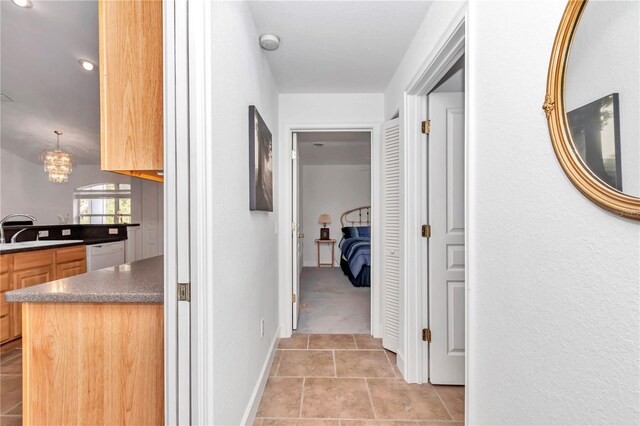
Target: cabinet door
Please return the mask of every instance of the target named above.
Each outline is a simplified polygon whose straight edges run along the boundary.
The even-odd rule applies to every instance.
[[[163,169],[163,40],[162,1],[124,0],[119,1],[99,0],[100,87],[101,121],[101,165],[103,170],[126,172]]]
[[[86,271],[86,264],[85,260],[79,260],[81,261],[76,261],[59,264],[56,265],[56,279],[68,278],[69,277],[85,273]]]
[[[12,274],[12,289],[20,289],[54,280],[54,271],[53,262],[47,266],[42,266],[16,271],[14,270]],[[22,316],[21,303],[12,303],[12,327],[13,337],[21,335],[22,327],[21,314]]]
[[[11,290],[10,273],[9,266],[10,262],[9,255],[0,255],[0,343],[14,336],[12,335],[11,314],[11,306],[4,300],[5,292]]]

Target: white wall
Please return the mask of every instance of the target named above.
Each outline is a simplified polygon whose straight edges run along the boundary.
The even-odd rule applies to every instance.
[[[37,223],[43,225],[58,224],[58,214],[66,217],[67,213],[73,222],[73,208],[74,192],[76,188],[95,183],[131,183],[131,177],[114,173],[101,171],[99,165],[75,165],[67,183],[62,184],[50,183],[48,177],[41,164],[36,164],[5,150],[1,148],[0,153],[0,217],[13,213],[30,213],[38,219]]]
[[[210,260],[216,275],[210,283],[215,289],[216,296],[212,307],[214,336],[200,336],[204,339],[216,337],[217,344],[211,367],[215,374],[213,401],[206,401],[215,406],[213,424],[240,424],[260,376],[261,369],[269,354],[269,349],[278,327],[278,241],[276,232],[278,197],[278,98],[277,89],[264,53],[259,47],[258,36],[246,2],[213,2],[210,26],[212,32],[213,76],[212,87],[214,100],[225,100],[213,103],[213,157],[209,159],[213,172],[213,194],[217,202],[214,212],[213,234],[208,236],[213,242],[214,257]],[[273,138],[274,180],[274,212],[249,211],[248,116],[248,105],[255,105],[272,133]],[[264,318],[265,333],[262,340],[260,334],[260,318]]]
[[[566,109],[570,111],[612,93],[619,93],[622,187],[626,194],[640,197],[640,143],[638,143],[640,132],[640,58],[640,3],[631,1],[592,1],[587,6],[582,16],[572,45],[566,80]]]
[[[281,126],[289,124],[338,123],[375,123],[383,121],[384,94],[279,94],[280,121]]]
[[[315,239],[319,238],[322,225],[318,224],[318,219],[321,213],[330,213],[333,222],[329,225],[331,238],[336,240],[335,253],[335,262],[338,267],[341,254],[338,244],[342,236],[340,221],[340,215],[347,210],[371,204],[371,174],[369,166],[357,165],[306,165],[302,167],[303,183],[301,188],[303,195],[302,214],[304,238],[304,266],[317,266],[317,250]],[[323,245],[321,249],[321,262],[326,263],[330,262],[330,249]]]
[[[434,49],[455,16],[460,12],[467,2],[459,1],[434,1],[430,7],[424,19],[385,91],[384,102],[384,116],[387,121],[400,111],[400,116],[404,117],[403,104],[403,95],[412,79],[422,64],[426,61],[428,56],[434,54]]]
[[[470,108],[468,236],[469,276],[469,369],[467,423],[474,424],[639,424],[640,342],[640,224],[608,214],[581,195],[563,173],[551,146],[546,118],[541,108],[545,93],[548,67],[553,41],[566,2],[550,1],[522,2],[498,1],[490,2],[470,2],[469,69]]]

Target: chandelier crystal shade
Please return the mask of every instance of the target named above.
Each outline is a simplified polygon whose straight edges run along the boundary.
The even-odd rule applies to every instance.
[[[74,159],[73,155],[60,149],[59,139],[63,132],[57,130],[53,132],[57,135],[57,145],[55,150],[43,150],[41,157],[44,163],[44,171],[48,173],[48,181],[55,183],[65,183],[68,181],[68,177],[71,173]]]

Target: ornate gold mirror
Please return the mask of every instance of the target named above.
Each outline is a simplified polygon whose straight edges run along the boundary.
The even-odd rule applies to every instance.
[[[548,74],[547,92],[543,108],[546,113],[553,147],[561,165],[572,183],[593,202],[610,211],[640,221],[640,24],[640,1],[601,1],[571,0],[567,5],[555,39]]]

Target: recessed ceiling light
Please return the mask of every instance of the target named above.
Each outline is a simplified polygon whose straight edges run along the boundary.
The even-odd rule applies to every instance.
[[[261,47],[265,50],[272,51],[277,50],[279,46],[280,40],[278,36],[273,34],[265,34],[260,36],[259,40]]]
[[[31,0],[12,0],[13,3],[17,6],[23,8],[32,8],[33,6],[33,4]]]
[[[88,71],[92,71],[95,69],[96,65],[92,62],[88,60],[84,59],[80,59],[79,62],[84,70]]]

